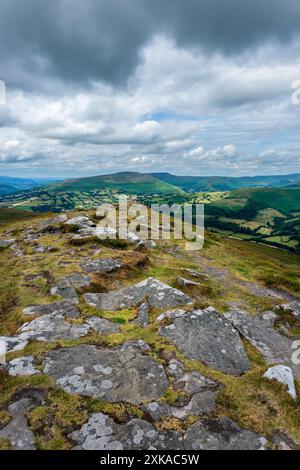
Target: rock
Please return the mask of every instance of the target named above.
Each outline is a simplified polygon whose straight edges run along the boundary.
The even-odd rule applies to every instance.
[[[24,257],[24,253],[22,249],[19,248],[17,244],[14,244],[9,247],[13,256],[20,257]]]
[[[185,268],[181,268],[181,272],[182,271],[187,274],[191,276],[192,277],[199,278],[208,277],[210,277],[205,274],[192,269]]]
[[[46,246],[38,245],[34,245],[32,248],[33,252],[38,253],[45,253],[56,252],[57,250],[57,248],[52,246]]]
[[[76,431],[68,436],[78,444],[74,449],[95,450],[179,450],[183,449],[181,435],[175,431],[157,431],[149,422],[139,419],[134,419],[125,424],[116,424],[113,420],[102,413],[94,413],[86,424],[84,424],[80,430]]]
[[[254,432],[240,428],[238,425],[229,418],[223,417],[224,418],[212,419],[208,419],[203,421],[199,421],[191,426],[187,431],[184,438],[184,446],[186,450],[261,450],[266,448],[267,440],[262,436]]]
[[[53,313],[48,315],[44,315],[30,322],[24,324],[18,331],[20,340],[27,341],[35,341],[52,342],[61,339],[76,339],[81,337],[87,335],[90,329],[90,326],[86,324],[82,325],[72,324],[65,321],[64,316]]]
[[[280,450],[300,450],[300,446],[294,442],[292,438],[285,432],[277,429],[273,432],[272,439],[273,444]]]
[[[65,223],[68,219],[66,215],[67,214],[61,214],[55,217],[51,218],[50,218],[42,222],[42,223],[40,226],[40,228],[45,228],[56,224]]]
[[[184,419],[189,416],[198,416],[210,412],[214,410],[216,406],[216,392],[208,390],[207,391],[203,391],[194,395],[190,401],[186,406],[180,408],[172,407],[171,410],[172,415],[178,419]]]
[[[167,368],[167,374],[176,377],[180,377],[183,375],[184,371],[184,366],[182,363],[175,359],[171,359]]]
[[[114,291],[109,293],[91,294],[89,293],[84,295],[85,301],[90,305],[99,309],[106,310],[114,310],[123,309],[137,305],[147,299],[148,305],[151,307],[163,309],[175,307],[180,305],[184,305],[192,303],[192,299],[179,290],[175,289],[160,281],[153,278],[148,278],[146,280],[134,285],[126,287],[118,291]]]
[[[77,216],[79,217],[74,217],[65,222],[65,225],[72,225],[77,226],[81,228],[91,227],[95,227],[95,223],[92,220],[85,216]]]
[[[271,328],[267,326],[257,318],[253,317],[238,309],[235,309],[225,315],[226,317],[235,327],[252,345],[258,349],[268,364],[284,364],[290,366],[293,371],[296,378],[300,378],[300,367],[292,363],[293,344],[292,340],[280,334]]]
[[[147,302],[145,302],[139,306],[138,309],[138,314],[137,318],[132,321],[132,323],[137,324],[143,326],[147,326],[149,322],[149,307]]]
[[[197,372],[192,372],[190,373],[186,373],[174,382],[173,386],[175,390],[184,390],[187,394],[192,395],[196,394],[205,390],[215,388],[218,386],[214,381],[208,378]]]
[[[105,227],[97,226],[95,230],[95,234],[98,238],[103,240],[104,239],[109,238],[116,239],[117,237],[117,230],[114,229],[109,227]]]
[[[142,340],[130,340],[132,341],[128,341],[122,344],[120,348],[121,351],[129,349],[135,349],[142,352],[149,351],[151,350],[150,346]]]
[[[37,316],[41,316],[45,315],[54,314],[68,318],[78,318],[80,315],[80,311],[76,306],[74,302],[68,301],[59,301],[48,304],[44,304],[35,306],[28,307],[23,310],[23,314],[26,316],[32,315]]]
[[[276,311],[279,310],[283,310],[283,311],[291,313],[298,323],[300,323],[300,302],[291,302],[289,303],[280,305],[276,307]]]
[[[89,259],[85,260],[81,265],[82,269],[87,273],[97,273],[101,274],[113,272],[119,270],[122,266],[122,265],[119,259],[108,259],[102,258],[104,259],[99,259],[95,260]]]
[[[67,279],[61,279],[56,286],[54,286],[51,290],[51,295],[63,297],[64,299],[69,300],[76,302],[78,302],[78,297],[76,289],[71,284]]]
[[[35,368],[34,365],[34,360],[33,356],[22,356],[24,357],[17,358],[9,362],[8,366],[7,366],[9,374],[9,375],[14,376],[29,376],[33,375],[40,374],[40,371]]]
[[[156,321],[161,322],[167,319],[169,320],[173,320],[173,319],[182,317],[186,316],[186,311],[183,309],[175,309],[177,310],[173,310],[165,312],[160,315],[156,318]]]
[[[171,410],[170,408],[165,402],[161,401],[156,402],[156,401],[144,405],[143,404],[141,408],[150,416],[152,420],[157,421],[158,421],[162,418],[167,416],[171,416]]]
[[[90,325],[92,329],[98,333],[103,334],[109,334],[116,333],[120,331],[120,329],[119,325],[108,320],[103,318],[97,317],[92,317],[85,322]]]
[[[31,450],[35,449],[34,440],[34,436],[31,430],[28,426],[25,414],[32,405],[32,399],[24,398],[10,405],[8,409],[12,417],[11,421],[3,428],[0,431],[0,438],[9,439],[11,446],[13,450]]]
[[[163,396],[168,386],[168,382],[163,367],[148,356],[133,348],[123,349],[98,349],[94,346],[84,345],[77,347],[52,351],[46,357],[44,372],[54,378],[58,386],[62,387],[66,392],[79,394],[105,400],[111,403],[125,401],[137,405],[147,400],[155,400]]]
[[[4,344],[7,352],[12,352],[19,351],[23,349],[27,346],[28,343],[27,334],[23,339],[22,336],[10,337],[3,337],[5,336],[0,337],[0,342],[2,345],[2,348]]]
[[[183,287],[191,287],[198,286],[201,285],[197,282],[189,280],[183,277],[179,276],[177,279],[177,284]]]
[[[238,333],[226,319],[216,311],[208,312],[204,312],[200,310],[196,310],[174,319],[171,325],[160,328],[159,333],[174,342],[179,349],[184,352],[189,359],[197,360],[203,362],[209,367],[233,375],[239,375],[247,371],[251,368],[251,364],[247,356]]]
[[[155,241],[153,240],[140,240],[137,245],[138,248],[155,249],[157,245]]]
[[[258,316],[259,320],[260,320],[265,323],[266,326],[273,327],[275,322],[278,317],[277,316],[274,312],[270,311],[265,311],[260,315]]]
[[[92,282],[91,277],[83,274],[77,273],[75,273],[64,277],[63,279],[67,281],[74,287],[77,289],[79,288],[86,287]]]
[[[278,365],[270,368],[264,373],[263,377],[264,377],[271,380],[275,380],[283,384],[287,387],[288,392],[293,399],[297,401],[297,395],[295,387],[294,379],[293,374],[291,368],[283,365]]]
[[[0,248],[5,248],[10,247],[16,243],[16,239],[10,239],[8,240],[0,240]]]

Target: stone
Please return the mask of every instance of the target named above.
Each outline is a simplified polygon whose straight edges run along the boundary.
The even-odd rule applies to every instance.
[[[300,323],[300,302],[289,302],[291,303],[284,304],[277,306],[276,311],[279,310],[283,310],[283,311],[291,313],[297,322]]]
[[[300,379],[300,366],[295,364],[292,361],[293,345],[293,340],[282,335],[266,325],[257,318],[251,316],[239,309],[234,309],[225,315],[225,316],[246,339],[261,353],[268,364],[284,364],[289,366],[293,371],[295,377]]]
[[[7,240],[0,240],[0,248],[5,248],[10,247],[16,243],[16,239],[9,239]]]
[[[81,228],[91,227],[95,227],[95,223],[89,218],[85,216],[77,216],[79,217],[74,217],[65,222],[65,225],[72,225],[77,226]]]
[[[22,356],[24,357],[17,358],[9,362],[7,367],[9,375],[14,376],[30,376],[42,373],[34,367],[34,360],[33,356]]]
[[[278,365],[270,368],[264,373],[263,377],[271,380],[275,380],[281,383],[287,387],[287,390],[291,397],[295,400],[297,400],[297,395],[295,387],[294,379],[293,374],[291,368],[283,365]]]
[[[194,395],[190,401],[186,406],[178,408],[173,406],[171,409],[172,416],[178,419],[184,419],[189,416],[198,416],[202,414],[208,413],[214,410],[216,406],[216,393],[210,390],[206,390],[208,391],[203,391]]]
[[[272,328],[273,327],[275,322],[278,317],[274,312],[270,311],[266,311],[264,312],[257,317],[268,326]]]
[[[57,250],[57,248],[52,246],[45,246],[39,245],[35,245],[32,247],[32,251],[36,253],[47,253],[56,252]]]
[[[179,286],[186,287],[193,287],[201,285],[199,283],[185,278],[181,276],[179,276],[176,281]]]
[[[51,295],[63,297],[64,299],[69,300],[76,302],[78,302],[78,297],[77,292],[74,286],[66,279],[61,279],[56,286],[54,286],[51,290]]]
[[[84,298],[87,303],[92,306],[102,310],[115,310],[128,308],[139,304],[147,299],[149,307],[164,309],[192,303],[192,299],[182,292],[169,286],[166,284],[151,277],[137,284],[126,287],[117,291],[113,291],[109,293],[90,294],[90,293],[84,295]]]
[[[169,416],[171,416],[171,410],[168,404],[162,401],[155,401],[144,405],[143,404],[141,408],[150,416],[152,420],[157,421],[158,421],[164,417]]]
[[[32,401],[28,398],[24,398],[10,405],[8,409],[12,417],[10,422],[6,426],[0,430],[0,438],[8,439],[10,442],[13,450],[35,450],[34,436],[31,430],[28,426],[25,414],[32,405]]]
[[[85,273],[97,273],[102,274],[107,273],[114,272],[118,270],[122,267],[121,261],[118,259],[108,259],[104,258],[102,259],[98,259],[94,260],[90,259],[86,259],[81,265],[81,267]]]
[[[137,405],[147,400],[155,400],[162,397],[167,389],[168,383],[163,367],[150,357],[143,354],[135,348],[121,349],[98,349],[94,346],[88,345],[82,345],[76,347],[52,351],[46,356],[44,372],[54,378],[57,384],[67,392],[102,399],[111,403],[123,401]]]
[[[181,272],[182,271],[187,274],[191,276],[191,277],[200,278],[205,277],[209,277],[205,274],[192,269],[186,268],[181,268]]]
[[[66,301],[59,301],[48,304],[44,304],[35,306],[27,307],[23,310],[23,314],[26,316],[32,315],[37,316],[41,316],[45,315],[54,314],[68,318],[78,318],[80,315],[80,311],[76,306],[74,302]]]
[[[254,432],[240,428],[235,422],[228,418],[224,417],[223,418],[211,419],[195,422],[187,431],[184,437],[184,448],[187,450],[261,450],[266,449],[267,441],[264,437]]]
[[[92,317],[85,322],[90,325],[92,329],[98,333],[103,334],[109,334],[116,333],[120,331],[120,329],[119,325],[108,320],[103,318],[97,317]]]
[[[66,322],[64,316],[53,313],[48,315],[44,315],[24,324],[18,331],[20,340],[51,342],[61,339],[76,339],[87,335],[90,329],[90,326],[86,324],[83,325],[73,324]]]
[[[228,374],[239,375],[247,371],[251,368],[251,364],[244,349],[242,342],[236,330],[224,316],[215,311],[207,312],[200,310],[195,310],[192,312],[188,312],[183,316],[175,318],[171,324],[159,329],[159,333],[173,342],[188,358],[202,362],[212,369],[216,369]]]
[[[13,256],[19,257],[21,257],[19,258],[24,257],[24,253],[22,249],[20,247],[19,248],[17,244],[14,244],[9,247]]]
[[[92,450],[179,450],[183,449],[181,433],[174,431],[159,431],[154,428],[152,424],[142,419],[133,419],[126,424],[116,424],[113,420],[102,413],[94,413],[86,424],[85,423],[79,431],[74,432],[68,436],[77,444],[75,449]]]
[[[138,307],[138,313],[137,318],[132,321],[132,323],[142,326],[147,326],[149,322],[149,307],[147,302],[145,302]]]
[[[75,273],[64,277],[63,279],[67,281],[74,287],[77,289],[81,288],[86,287],[90,284],[92,280],[91,277],[80,273]]]
[[[137,245],[138,249],[139,248],[153,249],[157,247],[157,245],[155,241],[153,240],[140,240]]]
[[[179,378],[174,382],[173,387],[176,390],[184,390],[187,394],[192,395],[196,394],[205,390],[210,389],[216,388],[218,385],[212,380],[208,378],[197,372],[192,372],[190,373],[186,373]]]
[[[184,365],[179,361],[175,359],[171,359],[167,368],[167,371],[168,375],[175,377],[180,377],[183,375],[184,371]]]
[[[186,316],[186,311],[183,309],[175,309],[177,310],[173,310],[165,312],[164,312],[157,317],[156,320],[156,321],[161,322],[167,319],[169,320],[173,320],[173,319],[182,317]]]

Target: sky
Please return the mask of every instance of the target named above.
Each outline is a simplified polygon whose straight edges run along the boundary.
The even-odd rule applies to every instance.
[[[300,100],[291,99],[300,87],[300,0],[52,0],[0,0],[0,78],[6,85],[6,103],[0,102],[0,174],[22,177],[62,178],[104,174],[122,171],[156,172],[165,171],[181,175],[224,175],[231,176],[300,173]]]

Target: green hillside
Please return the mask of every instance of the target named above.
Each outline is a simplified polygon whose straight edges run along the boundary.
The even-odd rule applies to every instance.
[[[158,179],[151,175],[133,172],[123,172],[118,174],[106,175],[68,180],[61,183],[49,186],[49,190],[51,189],[57,191],[86,191],[106,189],[121,191],[121,192],[133,194],[154,194],[158,193],[162,194],[177,193],[183,193],[183,190],[164,181]]]

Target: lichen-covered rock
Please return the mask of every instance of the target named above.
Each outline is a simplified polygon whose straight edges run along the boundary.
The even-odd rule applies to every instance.
[[[171,407],[171,415],[179,419],[184,419],[189,416],[196,416],[210,412],[214,410],[216,406],[216,392],[209,390],[205,391],[198,392],[193,396],[188,404],[182,407]]]
[[[90,276],[79,273],[73,273],[75,274],[68,275],[61,279],[68,281],[74,288],[78,289],[83,287],[87,287],[91,282],[92,280]]]
[[[56,217],[50,218],[44,221],[40,224],[40,230],[43,230],[50,226],[52,226],[58,224],[65,223],[68,219],[66,215],[67,214],[61,214],[57,216]]]
[[[206,312],[198,310],[191,312],[186,312],[185,314],[174,319],[170,325],[160,328],[159,333],[163,336],[174,342],[179,349],[185,353],[188,358],[203,362],[211,368],[219,370],[232,375],[239,375],[252,368],[238,333],[226,319],[216,311]]]
[[[227,319],[231,322],[240,333],[243,336],[255,347],[261,352],[268,364],[284,364],[290,366],[296,378],[300,378],[300,366],[293,363],[292,359],[293,347],[293,340],[290,339],[280,334],[273,329],[262,322],[257,318],[253,317],[238,309],[235,309],[225,315]]]
[[[265,325],[266,325],[272,328],[273,327],[275,322],[278,317],[277,316],[274,312],[270,311],[266,311],[262,313],[256,318],[265,323]]]
[[[264,373],[263,377],[267,378],[271,380],[275,380],[281,383],[287,387],[287,390],[291,397],[295,400],[297,399],[297,395],[295,387],[294,379],[293,374],[291,368],[283,365],[278,365],[270,368]]]
[[[279,310],[279,311],[282,310],[286,312],[289,312],[295,318],[298,323],[300,323],[300,302],[289,302],[291,303],[284,304],[277,306],[276,311]]]
[[[78,302],[78,297],[77,292],[74,286],[66,279],[61,279],[56,286],[54,286],[51,290],[51,295],[63,297],[64,299],[69,300],[76,302]]]
[[[14,376],[29,376],[33,375],[40,374],[40,371],[35,368],[34,360],[33,356],[22,356],[24,357],[16,358],[9,362],[7,367],[9,375]]]
[[[81,265],[81,267],[85,273],[97,273],[101,274],[113,272],[119,270],[122,266],[122,262],[118,259],[109,259],[104,258],[100,259],[95,259],[97,260],[90,259],[86,259]]]
[[[181,276],[180,275],[177,279],[177,283],[179,286],[186,287],[196,287],[200,285],[198,282],[187,279]]]
[[[35,245],[32,247],[32,251],[36,253],[49,253],[57,251],[57,248],[52,246]]]
[[[106,310],[115,310],[128,308],[139,304],[147,299],[148,305],[151,307],[163,309],[175,307],[192,303],[192,299],[178,289],[175,289],[160,281],[153,278],[149,278],[139,283],[126,287],[120,290],[108,293],[94,294],[89,293],[84,295],[85,301],[90,305],[99,309]]]
[[[217,388],[218,385],[212,380],[208,378],[197,372],[188,372],[179,377],[173,384],[173,388],[176,390],[184,390],[187,394],[192,395],[200,392],[205,390]]]
[[[0,431],[0,438],[8,439],[10,442],[13,450],[35,450],[34,436],[31,430],[28,426],[25,414],[32,405],[32,399],[24,398],[10,405],[8,409],[12,417],[11,421],[3,428]]]
[[[169,405],[166,402],[162,401],[153,401],[155,402],[148,403],[142,406],[141,408],[150,416],[152,420],[157,421],[167,416],[171,416],[171,409]]]
[[[27,307],[22,311],[25,316],[40,316],[54,314],[68,318],[78,318],[80,315],[80,311],[76,306],[74,302],[68,301],[59,301],[48,304],[44,304],[35,306]]]
[[[82,228],[89,227],[94,227],[95,225],[95,224],[89,217],[83,216],[78,216],[70,219],[65,222],[66,225],[72,225],[77,226]]]
[[[83,345],[77,347],[52,351],[46,357],[44,372],[54,378],[57,384],[67,392],[93,397],[111,402],[125,401],[134,404],[139,404],[147,400],[155,400],[163,396],[168,386],[168,382],[163,367],[148,356],[133,348],[123,349],[98,349],[94,346]]]
[[[72,433],[69,437],[78,444],[74,449],[95,450],[174,450],[179,450],[183,449],[182,438],[178,432],[172,431],[158,431],[147,421],[139,419],[134,419],[125,424],[116,424],[113,420],[102,413],[94,413],[87,423],[83,425],[80,430]]]
[[[92,329],[98,333],[103,334],[109,334],[116,333],[120,331],[120,327],[117,324],[110,321],[106,319],[98,317],[92,317],[87,320],[86,323],[90,325]]]
[[[141,326],[147,326],[149,322],[149,306],[147,302],[145,302],[139,306],[138,309],[138,314],[136,318],[131,322]]]
[[[237,424],[230,419],[223,417],[225,418],[209,419],[195,423],[188,429],[184,438],[184,448],[187,450],[261,450],[266,448],[267,440],[262,436],[254,432],[240,428]]]

